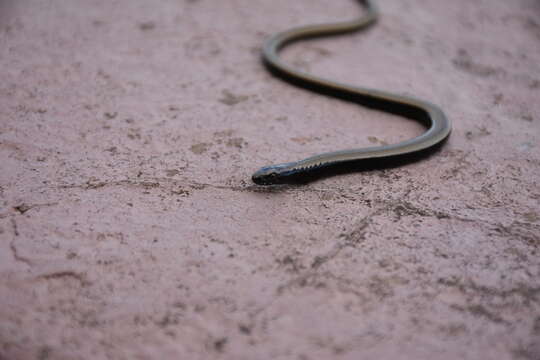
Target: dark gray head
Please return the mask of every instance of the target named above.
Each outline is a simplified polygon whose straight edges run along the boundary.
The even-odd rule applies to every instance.
[[[292,175],[291,163],[283,163],[285,164],[280,164],[264,167],[255,172],[252,176],[253,182],[259,185],[271,185],[276,184],[285,183],[288,176]]]

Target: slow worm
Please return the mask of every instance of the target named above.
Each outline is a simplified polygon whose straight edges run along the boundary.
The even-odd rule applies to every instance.
[[[426,125],[427,129],[424,133],[412,139],[394,144],[337,151],[319,154],[299,161],[273,165],[264,167],[255,172],[252,177],[253,182],[260,185],[269,185],[290,182],[310,173],[311,171],[334,165],[369,159],[380,159],[418,152],[433,147],[441,142],[450,134],[451,128],[450,122],[438,106],[417,98],[389,93],[384,91],[353,86],[325,79],[300,71],[281,61],[278,54],[283,47],[291,43],[302,39],[347,33],[365,29],[374,24],[378,18],[378,11],[373,0],[359,0],[366,8],[365,15],[351,21],[337,23],[310,25],[291,29],[274,35],[265,42],[263,48],[263,59],[266,65],[272,72],[288,81],[297,85],[351,101],[370,108],[416,120]]]

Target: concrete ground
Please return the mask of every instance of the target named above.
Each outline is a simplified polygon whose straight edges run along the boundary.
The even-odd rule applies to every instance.
[[[286,51],[284,57],[301,69],[344,82],[419,96],[440,105],[454,123],[453,135],[441,151],[422,161],[391,169],[368,171],[326,178],[306,185],[264,188],[251,185],[250,174],[262,165],[299,159],[317,152],[403,140],[423,131],[414,122],[303,91],[270,76],[258,61],[261,44],[268,35],[295,25],[350,18],[359,11],[354,1],[298,0],[89,0],[85,1],[4,0],[0,1],[0,359],[540,359],[540,3],[536,0],[480,0],[474,1],[380,0],[381,22],[367,33],[302,43]]]

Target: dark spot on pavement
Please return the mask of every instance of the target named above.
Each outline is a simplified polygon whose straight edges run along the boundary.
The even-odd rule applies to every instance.
[[[140,30],[142,31],[146,31],[153,30],[156,26],[154,22],[149,21],[147,22],[143,22],[138,25]]]
[[[470,54],[464,49],[459,49],[457,56],[453,59],[453,63],[457,68],[470,74],[482,77],[489,77],[503,72],[503,70],[492,66],[479,63],[475,62]]]
[[[229,106],[233,106],[237,104],[245,101],[249,99],[249,96],[245,95],[240,95],[234,94],[227,90],[223,90],[222,95],[224,96],[218,100],[224,104]]]
[[[200,143],[192,145],[190,149],[193,153],[199,155],[205,153],[211,146],[211,144],[210,143],[206,143],[202,142],[204,143]]]

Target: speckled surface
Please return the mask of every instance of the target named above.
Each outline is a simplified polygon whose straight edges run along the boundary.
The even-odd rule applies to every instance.
[[[262,165],[299,159],[317,152],[405,139],[422,131],[413,122],[302,91],[271,77],[259,63],[260,45],[267,35],[297,24],[343,19],[358,11],[354,1],[296,0],[2,1],[0,5],[0,359],[540,359],[540,5],[536,0],[480,0],[476,1],[380,0],[382,21],[368,33],[302,43],[286,51],[284,56],[298,67],[337,80],[419,96],[441,105],[455,126],[451,138],[439,153],[425,160],[402,167],[332,177],[304,185],[263,189],[250,184],[250,174]]]

